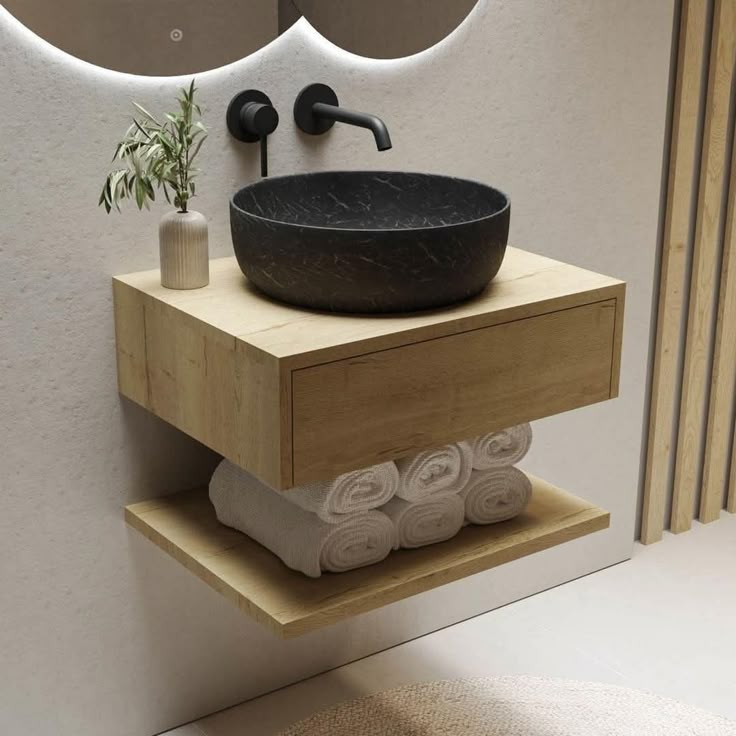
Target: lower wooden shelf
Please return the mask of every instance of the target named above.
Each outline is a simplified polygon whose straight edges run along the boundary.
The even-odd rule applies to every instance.
[[[248,537],[219,523],[204,488],[127,506],[125,512],[127,522],[246,613],[283,638],[298,636],[322,627],[608,527],[610,513],[531,475],[534,490],[531,503],[525,512],[515,519],[495,525],[467,527],[449,541],[416,550],[402,550],[392,553],[383,563],[341,574],[324,574],[320,579],[311,579],[284,566],[278,558]]]

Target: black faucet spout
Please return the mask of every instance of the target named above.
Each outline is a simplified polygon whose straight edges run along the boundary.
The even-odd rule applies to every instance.
[[[331,128],[336,121],[372,130],[378,151],[384,151],[392,148],[392,142],[386,125],[378,116],[341,107],[336,94],[329,86],[318,83],[306,86],[299,94],[294,105],[294,117],[298,127],[304,132],[313,135],[321,135]]]
[[[330,120],[372,130],[378,151],[384,151],[392,148],[392,144],[386,124],[378,116],[320,102],[315,102],[312,107],[312,112],[315,117]]]

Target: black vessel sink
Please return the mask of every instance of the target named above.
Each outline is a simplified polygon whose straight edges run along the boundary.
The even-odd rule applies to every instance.
[[[232,197],[230,208],[233,244],[240,268],[255,286],[272,297],[296,305],[342,312],[400,312],[443,306],[477,295],[498,272],[505,253],[510,219],[510,201],[502,192],[480,183],[446,176],[392,172],[355,171],[318,173],[269,178],[243,188]]]

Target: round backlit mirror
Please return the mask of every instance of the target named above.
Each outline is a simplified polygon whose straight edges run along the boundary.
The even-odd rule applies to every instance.
[[[343,49],[365,57],[386,59],[403,57],[417,53],[431,47],[443,39],[459,26],[476,4],[478,0],[282,0],[283,13],[288,12],[289,5],[294,18],[302,15],[325,37]]]
[[[27,27],[55,46],[77,57],[106,68],[142,75],[165,76],[197,73],[241,59],[267,44],[304,15],[321,34],[339,46],[354,53],[376,58],[393,58],[410,55],[433,45],[447,35],[467,16],[478,0],[3,0],[4,7]]]

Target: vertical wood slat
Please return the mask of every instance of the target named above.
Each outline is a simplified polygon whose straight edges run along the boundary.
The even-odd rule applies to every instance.
[[[736,53],[736,2],[732,0],[715,0],[702,156],[689,305],[673,494],[671,530],[679,533],[691,527],[693,508],[702,462],[702,445],[709,377],[708,366],[712,342],[714,309],[713,294],[717,287],[716,274],[722,218],[721,206],[726,178],[728,125],[734,61]],[[721,495],[716,499],[702,494],[700,521],[710,521],[718,517],[721,506]]]
[[[736,513],[736,431],[735,429],[731,455],[731,465],[729,485],[728,495],[726,508],[729,513]]]
[[[722,505],[724,492],[726,488],[729,458],[732,454],[730,444],[733,421],[733,409],[736,396],[736,359],[733,352],[736,341],[736,211],[736,146],[732,152],[726,226],[724,238],[720,288],[706,441],[701,502],[701,515],[717,515]],[[731,503],[736,502],[736,491],[732,480],[729,497]],[[736,473],[736,463],[731,470]]]
[[[681,315],[683,309],[694,178],[698,154],[698,126],[700,114],[701,85],[705,52],[708,3],[704,0],[683,0],[678,35],[677,72],[673,103],[671,144],[661,270],[661,277],[652,385],[652,400],[649,429],[643,506],[641,540],[647,545],[662,538],[669,475],[671,438],[674,430],[674,413],[678,367]]]

